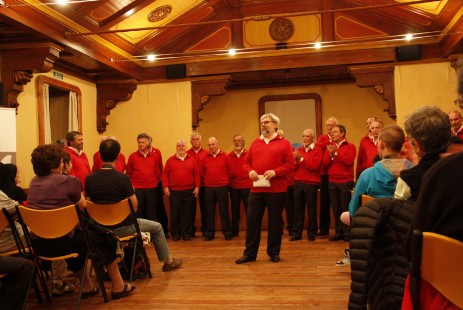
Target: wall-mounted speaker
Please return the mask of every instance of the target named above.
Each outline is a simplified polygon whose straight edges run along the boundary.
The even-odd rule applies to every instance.
[[[421,58],[421,46],[419,45],[403,45],[405,46],[400,46],[395,48],[396,57],[397,61],[407,61],[420,60]]]
[[[4,86],[3,82],[0,82],[0,106],[5,106],[5,101]]]
[[[166,65],[166,78],[169,79],[179,79],[186,78],[186,65],[184,64],[176,64],[172,65]]]

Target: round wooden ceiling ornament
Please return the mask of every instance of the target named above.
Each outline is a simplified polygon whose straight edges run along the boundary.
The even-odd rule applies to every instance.
[[[168,17],[172,11],[172,6],[170,5],[164,5],[155,9],[149,13],[147,17],[150,22],[157,22],[162,20]]]
[[[269,27],[269,33],[272,39],[278,42],[285,42],[287,41],[293,36],[295,29],[293,22],[290,19],[286,18],[275,18],[271,23]]]

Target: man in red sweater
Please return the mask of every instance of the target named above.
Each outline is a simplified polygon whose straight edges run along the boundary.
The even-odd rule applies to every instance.
[[[194,212],[196,205],[196,198],[199,194],[200,178],[199,168],[196,160],[187,154],[187,148],[185,140],[179,140],[176,144],[176,154],[172,156],[167,160],[163,173],[163,180],[164,194],[169,197],[170,205],[170,222],[172,241],[178,241],[182,236],[184,241],[191,241],[191,235],[194,224]]]
[[[198,166],[200,170],[200,188],[198,197],[200,210],[201,220],[201,228],[202,236],[205,237],[205,230],[207,226],[207,217],[205,196],[204,185],[204,177],[201,173],[202,169],[202,164],[204,160],[208,153],[208,151],[202,148],[201,144],[202,138],[200,133],[193,132],[190,138],[191,148],[187,150],[188,155],[197,160]],[[192,236],[195,236],[196,227],[193,226]],[[196,220],[196,205],[195,208],[194,213],[194,217]]]
[[[323,157],[322,149],[314,144],[314,131],[311,129],[305,129],[303,132],[303,145],[294,152],[296,164],[294,191],[294,218],[293,233],[289,240],[290,241],[302,240],[303,227],[306,207],[307,207],[308,221],[307,235],[309,241],[314,241],[318,230],[317,215],[317,200],[318,190],[320,183],[320,169]]]
[[[378,155],[377,145],[379,132],[383,126],[383,122],[378,119],[374,118],[370,121],[369,129],[367,135],[362,138],[359,145],[359,149],[357,158],[356,175],[356,180],[358,180],[360,173],[369,168],[373,166],[375,157],[379,156]]]
[[[156,221],[157,197],[158,197],[156,189],[158,185],[160,172],[160,164],[162,167],[162,161],[161,154],[153,148],[151,146],[152,140],[151,136],[145,133],[142,133],[137,136],[138,149],[129,156],[126,169],[126,174],[130,176],[133,185],[135,189],[135,194],[139,203],[137,211],[137,217],[144,218],[149,220]]]
[[[244,165],[244,169],[248,174],[250,179],[254,181],[249,198],[246,225],[246,248],[244,251],[243,256],[236,260],[236,264],[241,264],[255,261],[257,256],[260,243],[262,219],[266,208],[268,212],[268,231],[267,254],[272,262],[279,262],[282,237],[283,232],[282,227],[283,220],[282,215],[283,207],[285,203],[285,196],[287,188],[287,174],[294,169],[294,158],[290,142],[278,135],[277,131],[280,124],[279,118],[270,112],[261,116],[260,120],[261,128],[261,136],[252,143],[245,158]]]
[[[330,223],[330,201],[328,185],[328,167],[324,167],[323,162],[320,171],[320,203],[319,226],[320,231],[317,234],[317,236],[324,236],[329,235]],[[338,120],[334,117],[330,117],[325,121],[326,130],[326,134],[319,136],[316,145],[321,148],[323,153],[325,152],[327,145],[332,144],[332,140],[330,134],[331,129],[338,124]]]
[[[126,169],[126,163],[125,156],[121,153],[119,153],[115,166],[116,170],[122,173],[124,173]],[[98,151],[94,153],[93,157],[93,161],[92,172],[94,172],[102,168],[103,162],[101,158],[100,153],[99,151]],[[100,139],[100,143],[101,143],[106,140],[111,139],[117,141],[116,137],[112,136],[104,136]]]
[[[245,141],[242,135],[238,134],[233,137],[234,150],[228,154],[231,164],[230,187],[230,196],[232,216],[232,230],[233,236],[239,236],[240,210],[240,206],[242,201],[245,211],[247,211],[248,203],[248,199],[250,192],[250,188],[252,183],[248,175],[244,170],[243,165],[247,151],[244,147]]]
[[[83,152],[83,136],[81,132],[75,131],[70,131],[66,136],[67,147],[65,148],[66,152],[70,154],[72,165],[72,169],[68,173],[69,175],[73,175],[77,177],[81,182],[83,191],[84,191],[85,179],[90,172],[91,172],[89,162],[85,152]]]
[[[338,124],[331,129],[332,144],[327,146],[323,160],[323,164],[328,167],[329,185],[329,190],[331,203],[335,220],[335,234],[329,241],[335,241],[340,240],[349,241],[348,227],[341,222],[340,217],[343,212],[348,210],[351,194],[350,190],[353,190],[354,180],[354,164],[356,153],[355,145],[349,142],[345,138],[346,130],[344,126]]]
[[[458,137],[463,140],[463,126],[462,115],[460,111],[455,110],[450,112],[449,113],[449,120],[451,124],[452,135],[454,135]]]
[[[222,232],[226,240],[231,240],[233,238],[229,215],[229,208],[228,187],[231,170],[231,165],[230,160],[226,153],[220,150],[219,146],[219,142],[214,136],[208,139],[209,152],[203,162],[202,169],[202,174],[204,175],[205,193],[207,213],[207,226],[205,234],[205,240],[208,241],[215,239],[215,212],[216,206],[218,203],[220,215]]]

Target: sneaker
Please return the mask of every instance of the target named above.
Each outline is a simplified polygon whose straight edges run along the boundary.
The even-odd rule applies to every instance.
[[[172,262],[170,263],[165,262],[162,268],[162,271],[165,272],[172,271],[172,270],[180,268],[183,262],[182,259],[180,259],[172,258]]]
[[[62,281],[53,281],[53,286],[51,290],[51,294],[53,297],[57,297],[61,296],[65,294],[71,293],[74,291],[75,287],[73,284],[66,284],[66,282]]]
[[[351,262],[350,257],[350,251],[349,249],[345,249],[345,257],[340,260],[339,259],[336,263],[336,266],[341,267],[343,267],[350,266]]]

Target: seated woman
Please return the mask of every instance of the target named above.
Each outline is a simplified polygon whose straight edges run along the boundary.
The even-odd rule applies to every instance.
[[[62,175],[64,151],[58,144],[39,145],[32,153],[32,159],[33,169],[36,175],[32,180],[29,187],[28,206],[35,209],[45,210],[54,209],[77,203],[80,208],[85,208],[85,200],[81,192],[82,188],[79,180],[72,176]],[[90,242],[94,245],[99,258],[106,268],[112,285],[112,299],[118,299],[128,295],[135,290],[135,285],[131,283],[124,283],[119,271],[116,258],[116,241],[108,240],[105,236],[88,229]],[[84,253],[86,245],[82,230],[78,226],[66,236],[55,239],[43,239],[33,236],[31,242],[38,255],[58,256],[74,252]],[[86,256],[82,254],[76,258],[66,260],[70,269],[84,279],[82,298],[87,298],[96,294],[100,291],[93,283],[88,272],[83,276],[83,268]]]

